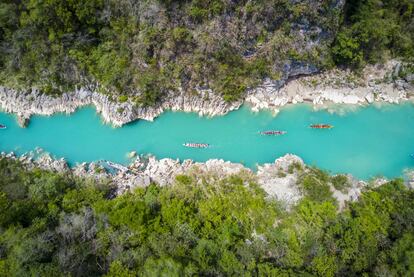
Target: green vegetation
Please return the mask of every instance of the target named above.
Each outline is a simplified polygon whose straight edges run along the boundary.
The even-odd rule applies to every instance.
[[[351,186],[350,185],[347,176],[343,175],[338,175],[331,177],[331,182],[333,186],[336,190],[342,191],[346,191],[347,188]]]
[[[399,179],[365,192],[358,202],[351,203],[339,213],[333,199],[324,188],[330,177],[323,172],[315,169],[301,179],[308,195],[288,211],[274,200],[266,198],[265,193],[252,181],[239,176],[218,180],[209,176],[178,176],[175,184],[167,187],[160,187],[154,184],[145,189],[141,188],[114,198],[111,183],[81,179],[40,170],[25,171],[19,163],[5,159],[0,159],[0,276],[178,276],[211,275],[276,276],[353,276],[357,275],[408,276],[414,275],[414,192],[405,188]],[[316,193],[312,193],[312,186],[317,186]]]
[[[399,76],[397,77],[402,78],[409,80],[408,77],[411,76],[411,78],[413,78],[414,74],[414,64],[403,64],[400,69],[399,73],[398,74]],[[414,79],[412,79],[410,81],[414,84]]]
[[[211,88],[228,102],[240,99],[248,88],[256,85],[266,77],[277,80],[284,76],[286,63],[312,64],[322,68],[336,64],[358,68],[364,65],[396,56],[412,59],[414,54],[413,0],[369,0],[365,1],[348,0],[343,11],[336,0],[314,1],[265,0],[257,1],[189,0],[185,1],[167,0],[153,0],[143,1],[121,0],[60,1],[56,0],[3,0],[0,4],[0,85],[21,89],[36,87],[46,94],[55,95],[72,90],[77,86],[98,85],[101,92],[115,95],[114,99],[124,100],[126,96],[139,106],[154,106],[169,91],[182,88],[189,93],[199,86]]]
[[[302,164],[298,162],[294,162],[290,164],[288,168],[288,172],[289,174],[293,174],[295,172],[301,172],[303,169]]]
[[[123,103],[128,101],[128,96],[124,95],[120,95],[118,98],[118,102]]]
[[[350,65],[356,67],[360,67],[368,63],[384,62],[387,58],[398,56],[412,60],[414,57],[414,27],[413,23],[414,13],[414,0],[409,0],[348,0],[346,4],[344,23],[336,38],[336,42],[333,46],[332,51],[334,59],[337,64]]]
[[[287,0],[242,1],[204,0],[177,1],[173,0],[150,0],[146,1],[116,0],[65,1],[53,0],[3,0],[0,4],[0,85],[23,89],[36,87],[46,94],[55,95],[72,90],[77,86],[98,84],[101,92],[115,95],[114,99],[124,100],[126,96],[138,105],[146,106],[153,105],[169,91],[181,88],[190,92],[197,86],[209,87],[229,101],[237,100],[243,95],[246,89],[257,84],[265,77],[279,78],[287,60],[311,61],[321,65],[326,57],[314,53],[328,53],[327,48],[337,27],[339,10],[330,8],[331,1],[308,1],[297,3]],[[324,34],[312,32],[316,27],[320,27]],[[297,35],[305,27],[304,37]],[[313,41],[319,41],[313,45],[308,43]]]
[[[330,176],[325,172],[316,168],[311,168],[310,172],[302,174],[301,179],[300,177],[299,185],[305,195],[314,201],[322,202],[329,201],[334,202],[330,188],[329,184]]]

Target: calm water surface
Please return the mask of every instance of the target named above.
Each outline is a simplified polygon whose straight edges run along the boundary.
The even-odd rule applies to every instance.
[[[65,157],[72,165],[78,162],[88,162],[103,159],[128,164],[126,153],[134,150],[143,154],[152,153],[158,158],[174,158],[185,159],[190,158],[197,161],[205,161],[212,158],[220,158],[235,162],[240,162],[252,168],[257,164],[270,162],[287,153],[298,154],[306,163],[320,167],[334,173],[351,173],[358,177],[366,179],[378,175],[390,177],[400,176],[405,168],[414,168],[414,159],[408,155],[414,152],[414,106],[410,104],[402,105],[389,105],[378,108],[372,106],[342,115],[332,114],[325,111],[314,111],[308,105],[297,105],[285,108],[275,118],[268,112],[253,113],[246,107],[222,117],[209,118],[201,117],[195,114],[178,112],[166,112],[153,122],[138,121],[120,128],[114,128],[101,123],[101,119],[91,107],[83,108],[71,115],[58,114],[51,117],[34,116],[28,128],[19,128],[13,115],[0,113],[0,123],[8,125],[7,130],[0,130],[0,151],[16,151],[19,155],[40,147],[58,157]],[[287,135],[276,137],[260,136],[257,131],[273,129],[289,131]],[[191,149],[181,146],[185,142],[196,142],[209,143],[213,147],[206,149]],[[331,130],[315,130],[308,127],[312,123],[329,123],[336,127]]]

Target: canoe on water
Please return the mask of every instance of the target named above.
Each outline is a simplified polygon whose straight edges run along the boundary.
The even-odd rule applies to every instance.
[[[259,133],[262,135],[282,135],[287,134],[287,131],[273,130],[269,130],[271,131],[263,131]]]
[[[318,129],[332,129],[334,126],[327,124],[314,124],[309,126],[311,127],[309,128]]]
[[[183,146],[191,148],[206,148],[210,146],[209,144],[203,143],[184,143]]]

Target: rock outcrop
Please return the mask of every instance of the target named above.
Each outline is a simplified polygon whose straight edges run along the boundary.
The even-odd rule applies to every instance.
[[[297,185],[298,177],[298,172],[289,170],[290,166],[295,163],[301,167],[305,167],[303,160],[298,157],[294,155],[289,154],[277,159],[271,164],[266,164],[258,166],[257,175],[257,180],[261,187],[266,191],[269,196],[274,197],[289,204],[294,204],[303,196],[299,189]]]
[[[404,100],[409,100],[414,98],[414,84],[410,80],[410,76],[403,78],[399,77],[399,71],[401,67],[401,63],[397,61],[393,60],[383,65],[369,66],[364,69],[361,75],[357,75],[349,70],[341,70],[337,69],[316,75],[304,76],[288,81],[286,85],[282,87],[280,83],[275,81],[267,80],[260,86],[250,91],[244,101],[251,106],[253,111],[258,111],[262,109],[269,109],[277,113],[281,107],[287,104],[293,104],[305,102],[311,103],[318,108],[327,108],[331,104],[364,105],[376,102],[399,103]]]
[[[332,186],[331,185],[331,190],[333,194],[333,196],[337,201],[340,209],[344,208],[347,201],[348,202],[352,202],[358,200],[358,199],[361,194],[363,190],[363,189],[367,187],[367,183],[363,181],[355,179],[352,175],[347,175],[348,183],[349,183],[349,187],[342,191],[338,190],[337,190]]]
[[[104,121],[118,127],[138,119],[142,119],[151,121],[159,115],[165,110],[181,111],[188,112],[195,112],[202,116],[210,116],[223,115],[232,110],[239,108],[242,103],[241,101],[234,103],[227,103],[211,91],[199,89],[198,94],[190,95],[183,92],[172,93],[161,103],[155,107],[138,107],[131,102],[120,103],[112,100],[110,96],[89,90],[85,88],[81,88],[72,92],[66,93],[59,97],[52,97],[41,93],[34,89],[29,92],[25,92],[9,89],[4,87],[0,87],[0,106],[4,111],[17,114],[19,124],[23,127],[27,125],[28,121],[32,115],[36,114],[49,116],[55,113],[72,113],[78,108],[83,106],[92,105],[96,107],[97,112],[101,113]]]

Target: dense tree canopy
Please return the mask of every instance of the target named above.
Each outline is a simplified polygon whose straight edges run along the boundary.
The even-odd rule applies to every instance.
[[[0,4],[0,84],[15,88],[26,89],[34,87],[45,93],[55,95],[72,90],[77,86],[87,86],[114,95],[114,99],[132,100],[138,105],[148,106],[157,103],[167,92],[181,89],[192,93],[196,87],[210,88],[222,95],[225,100],[232,101],[239,99],[249,87],[255,86],[266,77],[277,80],[283,76],[286,63],[295,62],[314,65],[320,68],[329,67],[335,64],[357,67],[393,56],[413,57],[413,0],[347,0],[344,11],[336,0],[315,1],[269,0],[254,1],[196,0],[177,1],[173,0],[148,0],[144,1],[118,0],[63,1],[57,0],[3,0]]]
[[[0,84],[14,88],[26,89],[34,87],[45,93],[55,95],[72,90],[77,86],[86,86],[113,95],[114,99],[131,100],[140,106],[155,105],[167,92],[181,89],[192,93],[196,87],[209,88],[222,95],[225,100],[232,101],[239,99],[249,87],[255,86],[266,77],[277,80],[283,76],[286,62],[298,62],[324,68],[335,64],[356,67],[395,56],[413,57],[413,36],[414,32],[413,0],[347,0],[344,11],[336,0],[315,1],[269,0],[256,1],[192,0],[181,1],[169,0],[148,0],[144,1],[118,0],[63,1],[57,0],[3,0],[0,4]]]
[[[345,64],[358,67],[368,63],[380,62],[395,56],[407,58],[412,61],[414,57],[414,0],[348,0],[345,7],[344,23],[341,30],[338,34],[332,50],[335,61],[340,64]]]
[[[166,187],[154,185],[113,198],[111,184],[81,179],[40,170],[26,171],[18,162],[0,159],[0,276],[174,276],[205,275],[290,276],[304,275],[325,276],[353,276],[363,274],[389,276],[409,276],[414,274],[414,192],[404,187],[399,179],[375,189],[368,189],[357,202],[351,203],[339,213],[333,197],[322,189],[331,177],[325,173],[315,169],[302,177],[299,185],[304,188],[305,197],[295,206],[287,211],[281,203],[268,197],[253,181],[239,175],[222,180],[205,176],[194,177],[180,176],[174,185]],[[313,191],[311,185],[320,187]]]
[[[181,88],[189,92],[198,86],[211,88],[229,101],[237,100],[247,88],[256,84],[265,77],[279,79],[285,62],[290,59],[321,64],[327,59],[326,47],[338,25],[340,11],[335,6],[334,0],[316,1],[312,0],[302,1],[276,0],[255,1],[193,0],[182,1],[166,0],[148,0],[144,1],[118,0],[63,1],[57,0],[3,0],[0,4],[0,83],[15,88],[37,87],[43,92],[55,95],[73,89],[76,85],[93,86],[98,83],[102,92],[127,96],[138,105],[152,105],[162,98],[166,91]]]

